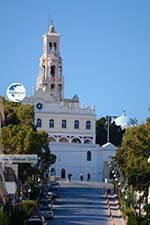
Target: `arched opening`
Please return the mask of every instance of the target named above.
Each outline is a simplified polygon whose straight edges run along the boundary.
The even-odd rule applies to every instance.
[[[51,66],[50,74],[53,79],[55,76],[55,66],[53,66],[55,65]]]
[[[65,143],[69,142],[67,138],[65,137],[63,137],[59,139],[59,142],[65,142]]]
[[[72,141],[72,143],[81,143],[81,140],[78,138],[73,138]]]
[[[59,91],[63,90],[62,89],[62,84],[58,84],[57,89]]]
[[[45,65],[42,65],[42,71],[45,76]]]
[[[51,176],[55,176],[56,175],[55,168],[51,168],[51,173],[50,171]]]
[[[57,50],[57,44],[58,43],[54,42],[54,47],[55,53]]]
[[[61,179],[65,179],[66,175],[66,172],[64,168],[62,168],[61,171]]]
[[[88,151],[87,154],[87,161],[91,161],[91,151]]]
[[[39,117],[37,120],[37,127],[42,127],[42,121]]]
[[[51,119],[49,121],[49,128],[54,128],[54,121],[55,120]]]
[[[43,91],[48,91],[48,84],[44,84],[43,87]]]
[[[86,144],[91,144],[93,142],[89,139],[87,139],[83,142]]]
[[[86,121],[86,129],[91,129],[91,121]]]
[[[79,122],[80,121],[76,120],[74,122],[74,129],[79,129]]]
[[[53,51],[53,46],[52,42],[49,42],[49,53],[52,53]]]
[[[62,128],[66,128],[67,126],[67,121],[66,120],[62,120]]]
[[[56,139],[53,137],[49,137],[48,141],[49,139],[49,142],[56,142]]]
[[[62,68],[63,67],[59,66],[58,75],[60,78],[62,75]]]
[[[54,91],[55,89],[55,84],[51,84],[51,91]]]
[[[62,84],[58,84],[57,88],[58,94],[58,95],[61,101],[62,95]]]

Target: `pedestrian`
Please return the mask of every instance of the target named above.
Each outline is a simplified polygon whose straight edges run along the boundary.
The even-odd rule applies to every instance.
[[[81,172],[80,176],[80,180],[83,181],[83,174]]]
[[[88,173],[87,176],[87,181],[89,181],[91,177],[90,173]]]
[[[70,172],[68,175],[68,180],[71,181],[72,174]]]

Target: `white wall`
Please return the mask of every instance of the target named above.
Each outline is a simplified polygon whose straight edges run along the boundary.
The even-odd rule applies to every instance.
[[[66,171],[66,175],[71,172],[72,176],[72,179],[78,180],[81,172],[82,173],[83,173],[85,180],[88,172],[91,174],[91,180],[100,181],[102,180],[102,176],[101,153],[101,148],[96,145],[88,144],[84,144],[64,143],[50,142],[50,149],[52,153],[56,154],[57,158],[56,164],[52,165],[56,170],[57,177],[61,175],[61,170],[63,167]],[[87,161],[87,151],[91,151],[92,155],[92,159],[91,161]]]

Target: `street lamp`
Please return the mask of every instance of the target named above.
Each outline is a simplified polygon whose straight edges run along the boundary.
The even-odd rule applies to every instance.
[[[28,199],[30,199],[31,187],[28,189]]]

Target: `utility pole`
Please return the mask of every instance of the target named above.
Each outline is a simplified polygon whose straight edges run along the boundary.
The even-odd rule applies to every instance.
[[[107,144],[109,141],[110,137],[109,133],[110,131],[109,127],[110,129],[110,123],[109,125],[110,121],[110,118],[112,117],[109,116],[105,117],[107,118]]]

